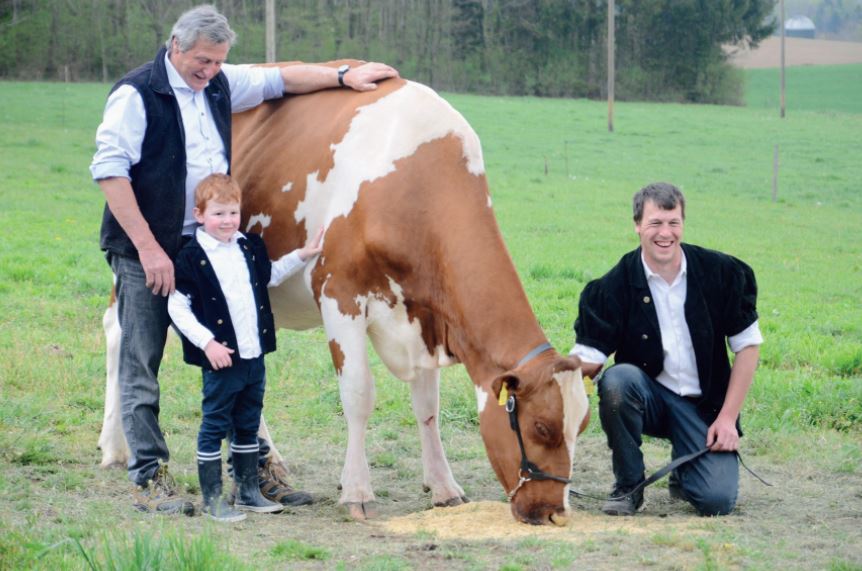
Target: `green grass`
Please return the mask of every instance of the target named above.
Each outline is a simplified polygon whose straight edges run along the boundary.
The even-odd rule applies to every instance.
[[[760,368],[744,410],[745,448],[755,464],[822,466],[824,481],[858,483],[862,463],[862,217],[862,101],[858,65],[822,69],[792,68],[788,81],[788,117],[779,120],[776,106],[765,98],[770,79],[752,72],[748,108],[618,103],[613,134],[606,130],[606,105],[601,102],[446,95],[481,135],[496,215],[538,319],[558,350],[569,350],[580,289],[637,244],[630,216],[630,196],[648,181],[667,180],[681,186],[688,198],[686,240],[740,256],[756,269],[760,288],[759,309],[765,340]],[[103,198],[87,173],[107,86],[0,82],[0,315],[0,568],[82,569],[88,558],[107,569],[109,552],[130,563],[146,556],[171,557],[173,537],[203,537],[199,552],[205,562],[225,559],[221,546],[230,543],[230,552],[255,553],[253,566],[397,569],[414,567],[434,555],[436,564],[468,568],[598,568],[605,561],[662,567],[669,549],[687,566],[770,568],[777,557],[793,568],[814,556],[821,567],[859,568],[854,531],[835,554],[816,553],[788,538],[780,554],[771,535],[742,527],[748,516],[725,520],[727,529],[707,529],[692,539],[685,530],[634,535],[588,536],[575,546],[567,543],[446,542],[430,537],[385,540],[337,518],[329,495],[314,509],[332,530],[291,526],[302,514],[287,517],[277,526],[258,519],[244,527],[212,531],[197,519],[168,522],[163,534],[149,518],[128,510],[124,475],[95,470],[104,385],[104,349],[100,322],[112,276],[97,247]],[[279,333],[279,351],[268,359],[267,419],[277,441],[290,448],[303,480],[318,489],[334,490],[347,437],[324,332],[319,330]],[[368,435],[368,456],[379,497],[395,507],[420,493],[422,475],[408,390],[371,357],[379,395]],[[462,367],[452,367],[442,373],[443,443],[466,494],[502,496],[478,439],[474,389]],[[199,421],[199,372],[183,364],[174,339],[162,367],[162,421],[180,483],[195,491],[194,439]],[[771,201],[774,145],[781,149],[778,200]],[[604,451],[597,415],[584,441]],[[824,84],[840,86],[817,95]],[[788,528],[810,528],[806,520]]]
[[[785,68],[785,104],[786,114],[794,114],[798,111],[828,112],[862,114],[862,64],[849,64],[847,65],[815,66],[797,66]],[[778,113],[780,106],[780,69],[776,68],[745,70],[746,81],[745,104],[750,107],[769,108]]]

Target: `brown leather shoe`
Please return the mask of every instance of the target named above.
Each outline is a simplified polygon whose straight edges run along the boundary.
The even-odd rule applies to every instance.
[[[181,514],[191,516],[195,514],[194,504],[176,493],[178,489],[173,478],[168,472],[168,464],[162,464],[158,469],[151,480],[149,480],[146,486],[138,486],[133,494],[133,505],[137,510],[147,513],[155,513],[167,515]]]
[[[258,475],[260,483],[260,489],[265,498],[280,503],[285,506],[289,506],[293,507],[312,504],[313,500],[312,496],[307,492],[296,490],[291,486],[287,482],[288,473],[284,465],[271,459],[267,459],[266,464],[258,469]]]

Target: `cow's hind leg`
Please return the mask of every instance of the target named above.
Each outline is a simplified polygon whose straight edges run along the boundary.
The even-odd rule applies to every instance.
[[[105,406],[102,429],[98,441],[98,446],[102,452],[102,459],[100,464],[102,468],[126,466],[130,455],[129,449],[123,432],[119,384],[119,361],[121,330],[118,318],[117,303],[115,299],[103,315],[103,324],[106,340],[106,381]]]
[[[432,500],[435,506],[454,506],[467,502],[463,489],[456,483],[443,449],[439,428],[439,368],[429,370],[420,370],[417,378],[411,381],[411,393],[412,405],[419,429],[422,457],[424,485],[432,493]]]

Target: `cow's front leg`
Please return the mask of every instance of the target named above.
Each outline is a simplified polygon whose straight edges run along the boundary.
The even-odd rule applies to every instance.
[[[130,452],[123,432],[119,383],[119,359],[121,332],[117,309],[117,303],[115,299],[103,315],[103,326],[106,342],[106,379],[105,406],[102,429],[98,441],[98,446],[102,452],[102,459],[100,464],[101,468],[118,467],[125,467],[128,462]]]
[[[334,301],[322,298],[321,310],[339,383],[340,396],[348,430],[348,438],[346,454],[340,482],[342,493],[339,502],[345,506],[353,518],[363,520],[376,515],[375,498],[371,485],[370,472],[365,450],[366,434],[369,417],[374,407],[375,389],[367,355],[367,338],[365,320],[360,316],[341,315]]]
[[[434,506],[453,506],[468,502],[463,490],[454,479],[441,442],[439,427],[439,369],[420,370],[416,379],[411,382],[411,396],[413,410],[417,420],[421,445],[424,483],[426,489],[431,491]]]

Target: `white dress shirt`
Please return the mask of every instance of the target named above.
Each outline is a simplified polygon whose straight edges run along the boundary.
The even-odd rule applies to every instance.
[[[696,359],[688,325],[685,319],[684,309],[687,292],[687,261],[683,253],[680,271],[671,284],[649,268],[641,253],[641,259],[658,318],[664,354],[663,370],[655,379],[661,384],[678,395],[696,397],[702,394],[698,377]],[[763,340],[757,320],[741,332],[727,339],[732,352],[737,353],[746,347],[763,344]],[[604,364],[609,357],[595,348],[576,343],[570,353],[576,355],[585,362]]]
[[[166,55],[165,61],[168,78],[180,109],[185,136],[187,172],[185,183],[186,195],[183,234],[191,235],[196,225],[192,212],[194,205],[194,191],[200,181],[212,173],[227,173],[228,165],[224,144],[218,132],[204,92],[192,90],[182,78]],[[93,180],[115,177],[131,178],[129,172],[131,167],[140,161],[147,120],[143,101],[138,91],[130,85],[122,85],[108,97],[102,122],[97,130],[96,141],[97,149],[90,167]],[[223,64],[222,69],[230,86],[232,111],[236,113],[253,107],[265,100],[283,96],[284,86],[278,68]]]
[[[257,311],[249,273],[245,258],[237,241],[244,236],[239,231],[227,242],[222,242],[206,233],[201,227],[197,229],[196,238],[210,262],[226,300],[232,325],[236,334],[239,357],[246,359],[256,358],[262,354],[258,329]],[[192,311],[190,298],[176,290],[168,299],[168,310],[172,320],[183,335],[196,346],[203,350],[214,337],[213,333],[199,321]],[[275,287],[304,267],[306,263],[301,260],[297,249],[272,263],[271,278],[267,287]]]

